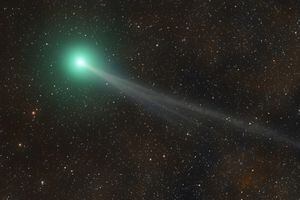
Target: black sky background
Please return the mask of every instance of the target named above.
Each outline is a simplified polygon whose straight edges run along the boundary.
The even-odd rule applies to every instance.
[[[299,149],[261,137],[250,137],[244,131],[220,122],[201,118],[202,126],[193,126],[189,123],[178,120],[169,122],[149,107],[137,103],[102,81],[78,82],[63,72],[61,62],[63,48],[78,41],[84,41],[100,49],[112,72],[149,87],[194,103],[199,103],[251,123],[257,123],[277,131],[295,141],[300,141],[300,51],[300,6],[299,1],[264,0],[234,1],[225,0],[171,1],[40,1],[17,1],[1,2],[0,19],[0,176],[0,199],[84,199],[88,200],[99,199],[300,199],[300,164]]]

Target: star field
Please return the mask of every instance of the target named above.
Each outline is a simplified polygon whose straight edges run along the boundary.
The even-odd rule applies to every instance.
[[[7,200],[48,199],[69,200],[130,199],[175,199],[179,200],[214,199],[300,199],[300,150],[293,146],[256,135],[251,135],[245,130],[231,126],[227,123],[199,116],[196,125],[177,119],[163,118],[164,114],[152,107],[141,104],[115,88],[109,82],[85,75],[81,78],[68,70],[68,57],[66,50],[78,45],[87,44],[98,51],[102,69],[134,82],[186,101],[206,106],[228,115],[228,122],[233,117],[243,120],[250,126],[256,124],[274,130],[282,136],[300,143],[300,2],[296,0],[173,0],[140,0],[123,0],[74,1],[64,0],[17,1],[0,2],[0,177],[0,199]],[[94,60],[97,55],[90,55]]]

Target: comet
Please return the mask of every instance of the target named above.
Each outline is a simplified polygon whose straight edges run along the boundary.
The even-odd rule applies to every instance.
[[[277,143],[284,144],[300,149],[300,143],[289,138],[282,133],[271,129],[257,123],[250,123],[221,112],[212,109],[208,107],[195,104],[180,100],[179,98],[162,93],[146,87],[129,80],[124,79],[105,71],[100,68],[97,68],[90,64],[84,56],[80,55],[73,60],[73,66],[78,70],[83,70],[87,71],[101,79],[102,79],[109,83],[124,93],[132,99],[144,105],[153,106],[160,111],[160,116],[163,112],[166,115],[170,115],[195,125],[199,125],[198,120],[195,120],[195,116],[221,122],[242,130],[251,136],[256,137],[263,137],[269,140],[276,141]]]

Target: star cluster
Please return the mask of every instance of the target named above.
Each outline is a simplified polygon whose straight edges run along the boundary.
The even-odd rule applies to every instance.
[[[300,150],[287,144],[249,134],[244,130],[237,129],[223,122],[199,118],[198,127],[179,120],[173,123],[159,116],[149,108],[132,100],[121,91],[117,90],[107,82],[90,78],[80,81],[66,73],[65,50],[77,45],[88,44],[100,52],[98,60],[105,63],[103,69],[149,87],[191,102],[209,106],[218,111],[228,114],[228,120],[233,116],[246,122],[250,125],[257,124],[270,128],[285,137],[300,143],[300,5],[298,0],[200,0],[196,1],[180,0],[140,0],[101,0],[95,1],[42,0],[38,1],[19,1],[1,2],[0,13],[0,67],[0,199],[52,199],[92,200],[105,199],[272,199],[300,199]]]

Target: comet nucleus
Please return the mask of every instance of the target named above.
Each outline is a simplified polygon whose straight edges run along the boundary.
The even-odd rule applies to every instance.
[[[75,63],[78,68],[83,68],[87,66],[87,64],[84,58],[80,57],[76,58],[76,59]]]
[[[77,42],[76,46],[70,43],[66,47],[62,53],[63,60],[64,60],[61,66],[62,68],[70,78],[77,80],[89,80],[92,75],[90,71],[86,69],[88,68],[86,67],[93,66],[95,67],[104,66],[102,62],[102,56],[101,58],[102,53],[98,47],[89,42]]]

